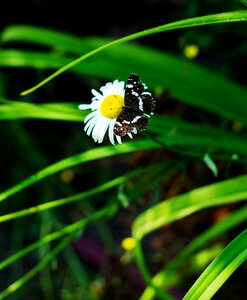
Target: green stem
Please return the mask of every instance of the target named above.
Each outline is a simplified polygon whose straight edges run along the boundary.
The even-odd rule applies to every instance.
[[[153,288],[158,296],[162,299],[165,300],[174,300],[174,297],[170,295],[167,291],[163,290],[162,290],[158,287],[154,285],[152,280],[152,276],[149,271],[145,262],[140,241],[138,239],[136,247],[134,252],[135,254],[136,261],[140,271],[144,279],[148,286]]]

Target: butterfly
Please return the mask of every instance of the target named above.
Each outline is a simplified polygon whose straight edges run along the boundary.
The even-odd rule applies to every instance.
[[[147,91],[147,86],[141,82],[140,77],[136,74],[132,73],[128,78],[126,85],[124,99],[124,106],[121,112],[118,116],[115,123],[114,128],[114,134],[116,135],[123,136],[129,133],[134,132],[138,130],[144,130],[147,128],[149,119],[153,112],[156,103],[150,92]]]

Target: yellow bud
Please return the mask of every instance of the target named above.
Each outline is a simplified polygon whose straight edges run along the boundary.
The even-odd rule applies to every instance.
[[[121,245],[124,250],[128,251],[133,250],[136,246],[136,241],[135,239],[131,237],[126,237],[128,238],[123,239]]]
[[[184,49],[184,54],[188,59],[192,59],[196,57],[199,53],[199,47],[197,45],[193,44],[188,44],[190,45],[186,45],[186,47]]]

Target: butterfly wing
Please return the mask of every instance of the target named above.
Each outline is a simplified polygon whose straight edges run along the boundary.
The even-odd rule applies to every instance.
[[[142,83],[140,77],[136,74],[132,73],[129,77],[126,84],[125,94],[124,101],[125,105],[122,111],[119,115],[116,121],[114,128],[114,134],[122,136],[137,130],[144,130],[147,128],[148,122],[150,115],[153,111],[155,106],[155,101],[152,96],[150,92],[147,91],[147,87]]]

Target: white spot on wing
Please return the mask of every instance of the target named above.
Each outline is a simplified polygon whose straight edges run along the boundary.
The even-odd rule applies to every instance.
[[[133,95],[137,97],[140,95],[136,92],[134,90],[133,92],[132,90],[132,95]]]
[[[143,110],[143,102],[141,98],[139,98],[139,108],[142,112]]]
[[[133,88],[134,87],[133,84],[127,84],[126,87],[129,88]]]
[[[142,116],[136,116],[132,121],[132,123],[136,123],[141,117]]]

